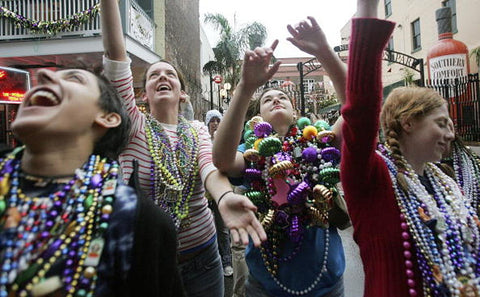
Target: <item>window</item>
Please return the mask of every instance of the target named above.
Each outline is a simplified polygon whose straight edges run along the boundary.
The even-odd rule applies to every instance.
[[[458,31],[457,28],[457,21],[456,4],[456,0],[446,0],[443,2],[443,6],[446,7],[450,7],[451,9],[452,18],[451,21],[452,29],[452,33],[456,33]]]
[[[384,0],[385,16],[385,17],[389,17],[392,13],[392,9],[391,0]]]
[[[313,79],[304,79],[304,89],[305,93],[310,93],[310,92],[314,91],[315,87],[315,80]]]
[[[393,36],[391,36],[388,43],[386,48],[389,50],[392,50],[393,52],[394,48],[394,43]]]
[[[416,51],[421,49],[421,42],[420,23],[420,19],[417,19],[411,23],[412,33],[412,51]]]

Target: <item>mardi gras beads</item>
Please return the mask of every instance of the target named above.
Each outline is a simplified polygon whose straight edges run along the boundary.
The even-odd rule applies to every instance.
[[[292,126],[286,135],[282,139],[271,130],[271,125],[257,117],[247,122],[245,135],[246,139],[244,156],[248,163],[248,167],[245,171],[245,179],[249,184],[251,188],[246,194],[258,208],[260,220],[268,235],[268,240],[262,247],[262,257],[267,268],[278,285],[294,295],[301,295],[300,291],[291,290],[285,286],[277,279],[278,265],[293,259],[300,248],[305,230],[314,226],[323,227],[328,227],[328,212],[333,205],[334,197],[337,192],[333,190],[339,179],[338,165],[340,158],[340,151],[330,146],[330,142],[334,139],[334,135],[323,122],[312,125],[307,118],[300,118],[297,122],[297,126]],[[284,239],[294,243],[293,253],[280,258],[278,249]],[[321,278],[321,274],[325,271],[326,259],[328,252],[328,243],[326,243],[324,261],[320,274],[309,287],[302,291],[303,293],[311,291]]]
[[[182,117],[179,118],[179,124],[177,129],[178,139],[177,145],[173,148],[167,135],[160,123],[150,115],[147,115],[145,128],[148,145],[152,159],[151,164],[151,172],[152,190],[151,194],[156,204],[160,205],[171,217],[178,231],[182,221],[189,216],[189,203],[194,191],[195,183],[198,172],[198,166],[197,157],[199,148],[197,131]]]
[[[2,228],[1,245],[3,253],[0,277],[0,296],[11,294],[22,296],[49,294],[63,287],[69,297],[84,291],[86,295],[93,294],[97,278],[96,269],[103,249],[104,233],[108,228],[110,216],[113,211],[114,196],[117,182],[118,166],[117,162],[108,162],[98,156],[92,155],[84,166],[76,171],[75,176],[60,189],[46,197],[28,197],[20,188],[20,160],[16,158],[16,152],[6,157],[0,164],[1,180],[10,180],[8,192],[0,199],[8,203],[8,209],[2,213],[2,219],[6,222]],[[98,244],[99,249],[95,258],[91,257],[90,250]],[[50,271],[58,271],[53,275]]]

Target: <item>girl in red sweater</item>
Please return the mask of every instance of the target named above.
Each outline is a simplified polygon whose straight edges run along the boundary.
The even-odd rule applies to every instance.
[[[365,296],[478,296],[480,236],[476,214],[454,181],[439,170],[432,162],[438,162],[454,137],[452,130],[448,127],[449,118],[446,101],[432,90],[421,88],[400,88],[393,91],[386,100],[381,113],[380,120],[387,145],[377,148],[377,137],[382,98],[381,63],[383,50],[394,27],[393,23],[376,19],[378,0],[358,0],[358,17],[352,21],[352,29],[347,80],[347,101],[341,112],[344,118],[341,175],[346,200],[354,229],[354,237],[358,243],[365,271]]]

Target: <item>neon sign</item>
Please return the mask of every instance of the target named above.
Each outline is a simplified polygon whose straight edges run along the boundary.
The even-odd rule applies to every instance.
[[[2,90],[1,95],[1,100],[6,101],[8,101],[8,103],[21,103],[22,100],[25,94],[25,92],[18,91],[4,92]]]
[[[17,104],[21,103],[25,93],[30,87],[30,83],[29,72],[17,69],[5,67],[0,67],[0,103]]]

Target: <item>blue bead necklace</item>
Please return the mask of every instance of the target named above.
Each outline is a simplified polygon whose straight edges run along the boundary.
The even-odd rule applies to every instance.
[[[0,273],[0,297],[6,297],[13,293],[19,296],[44,295],[60,290],[67,296],[85,296],[93,293],[97,279],[96,270],[104,244],[103,236],[108,226],[112,211],[117,180],[118,163],[110,162],[95,155],[90,156],[89,161],[81,168],[76,170],[74,177],[64,185],[59,185],[60,190],[55,191],[44,197],[30,197],[23,193],[20,178],[20,160],[18,155],[11,154],[0,160],[0,215],[2,224],[0,238],[0,246],[1,250],[0,261],[2,269]]]
[[[467,290],[473,290],[478,293],[480,277],[479,269],[480,257],[480,235],[477,216],[467,199],[463,195],[456,183],[433,164],[427,162],[425,172],[425,179],[433,186],[433,193],[429,193],[409,164],[403,159],[407,169],[404,175],[408,188],[407,194],[399,186],[396,178],[398,170],[388,149],[383,148],[379,154],[383,157],[389,170],[398,205],[402,214],[400,218],[406,258],[411,264],[411,249],[414,249],[418,260],[417,264],[422,274],[424,291],[424,296],[444,296],[441,294],[451,294],[451,296],[467,296],[462,294]],[[410,288],[409,296],[416,296],[413,270],[407,265],[406,269],[407,281]]]

